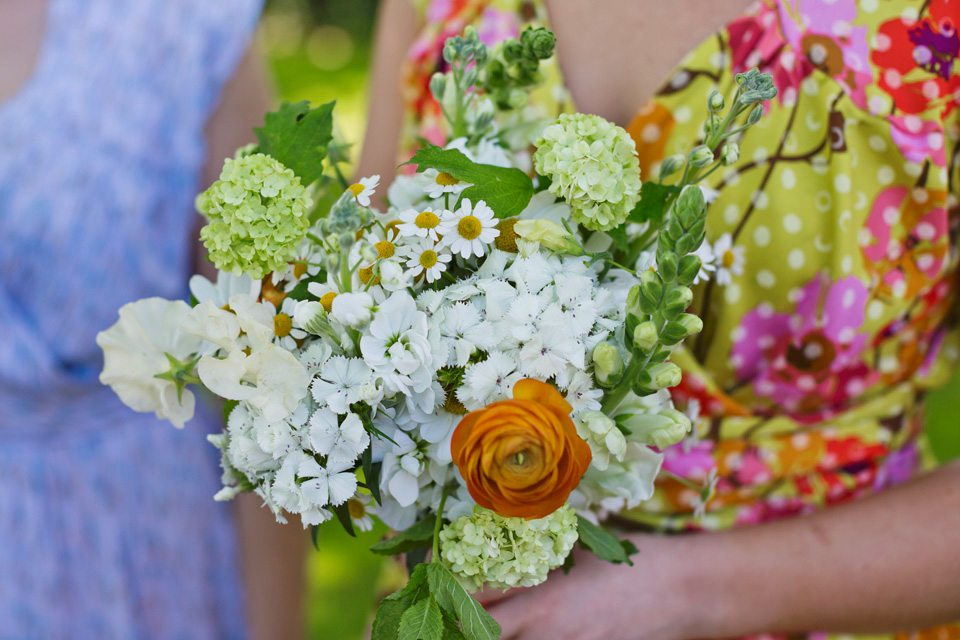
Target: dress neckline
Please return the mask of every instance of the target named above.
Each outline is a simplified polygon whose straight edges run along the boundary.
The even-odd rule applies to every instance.
[[[50,64],[55,20],[58,9],[57,4],[58,0],[46,0],[45,12],[39,46],[28,77],[16,88],[14,92],[4,99],[0,99],[0,115],[4,114],[29,97],[35,90]]]
[[[645,98],[637,108],[633,110],[631,120],[643,111],[645,107],[666,89],[684,70],[685,61],[694,57],[704,49],[718,34],[728,30],[731,26],[749,16],[762,4],[765,0],[750,0],[745,7],[728,20],[712,30],[701,40],[680,57],[675,63],[671,65],[666,73],[655,86],[657,87],[653,94]],[[568,88],[561,64],[559,55],[555,53],[557,78],[566,93],[568,102],[574,111],[579,111],[574,97]],[[539,7],[540,11],[542,26],[552,31],[552,27],[549,17],[549,10],[546,0],[532,0],[533,4]],[[773,0],[774,6],[779,7],[779,0]],[[629,126],[629,122],[624,125]]]

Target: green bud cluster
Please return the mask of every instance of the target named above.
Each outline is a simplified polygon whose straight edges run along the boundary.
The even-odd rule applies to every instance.
[[[510,110],[523,108],[527,103],[529,91],[536,87],[542,80],[539,64],[553,55],[556,39],[552,32],[543,28],[528,28],[521,35],[520,40],[508,39],[498,48],[482,73],[481,88],[492,98],[499,109]]]

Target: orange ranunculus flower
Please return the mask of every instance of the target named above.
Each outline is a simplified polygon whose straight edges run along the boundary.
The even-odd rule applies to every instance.
[[[496,402],[466,415],[455,428],[451,445],[452,457],[466,482],[470,494],[478,504],[506,517],[541,518],[550,514],[563,505],[586,471],[591,459],[591,452],[587,443],[579,437],[570,415],[572,408],[557,390],[548,384],[531,379],[521,379],[513,387],[513,399]]]

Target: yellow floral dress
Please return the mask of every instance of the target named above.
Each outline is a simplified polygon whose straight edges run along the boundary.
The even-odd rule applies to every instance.
[[[659,531],[714,530],[801,514],[877,491],[910,478],[924,463],[922,396],[948,379],[960,354],[956,327],[960,71],[959,0],[760,0],[689,53],[627,127],[637,144],[644,179],[657,175],[660,160],[698,145],[710,90],[733,95],[736,73],[755,67],[772,74],[779,91],[760,123],[740,138],[741,159],[706,179],[715,196],[708,210],[707,238],[717,253],[713,277],[696,291],[695,307],[705,321],[705,331],[673,356],[684,371],[682,384],[671,390],[676,405],[701,418],[696,436],[665,450],[664,469],[698,484],[715,479],[716,489],[701,518],[692,518],[699,494],[677,480],[660,480],[655,497],[627,516]],[[543,5],[527,0],[434,0],[421,3],[425,27],[410,53],[405,79],[406,139],[444,143],[442,116],[427,87],[431,73],[443,69],[442,41],[472,23],[488,45],[517,34],[528,24],[548,25]],[[539,92],[538,103],[557,112],[570,109],[557,66],[547,64],[548,86]],[[960,638],[960,625],[920,633],[931,638]]]

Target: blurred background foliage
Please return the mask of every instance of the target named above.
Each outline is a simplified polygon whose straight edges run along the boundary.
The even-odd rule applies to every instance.
[[[294,102],[305,99],[318,104],[336,99],[335,120],[340,140],[353,144],[351,155],[356,160],[363,137],[367,95],[367,75],[372,43],[373,26],[378,0],[268,0],[261,23],[259,41],[272,74],[279,99]],[[358,640],[362,637],[377,598],[397,588],[404,578],[399,567],[366,551],[385,532],[380,527],[351,539],[335,520],[320,528],[319,551],[312,551],[308,563],[308,638],[320,640]],[[956,377],[946,389],[928,396],[928,414],[932,447],[937,457],[944,460],[960,457],[960,428],[956,427],[960,392],[960,378]]]

